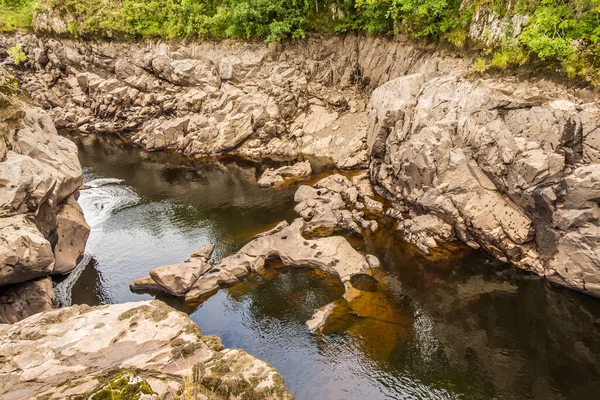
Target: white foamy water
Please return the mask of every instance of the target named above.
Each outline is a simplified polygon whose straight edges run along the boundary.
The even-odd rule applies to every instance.
[[[72,288],[81,275],[87,264],[91,261],[93,252],[96,245],[101,241],[103,225],[109,218],[119,211],[129,207],[134,206],[140,202],[140,197],[129,187],[121,184],[123,180],[112,178],[99,178],[85,183],[89,188],[81,191],[78,201],[83,211],[85,218],[91,229],[90,235],[86,244],[84,256],[75,269],[62,281],[55,285],[55,292],[58,303],[62,306],[70,306],[72,303]]]
[[[120,184],[123,180],[111,178],[100,178],[88,182],[89,189],[82,190],[78,201],[83,210],[85,218],[92,230],[100,228],[103,223],[115,213],[125,208],[133,206],[139,203],[140,198],[130,187]]]

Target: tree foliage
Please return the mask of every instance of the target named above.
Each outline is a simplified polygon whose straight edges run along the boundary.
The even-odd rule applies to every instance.
[[[307,32],[333,32],[363,31],[371,34],[390,35],[401,33],[423,40],[445,41],[459,47],[469,44],[481,50],[477,68],[507,68],[533,61],[559,66],[564,73],[572,77],[582,77],[594,84],[600,82],[600,0],[516,0],[509,2],[498,0],[0,0],[0,31],[31,28],[32,16],[37,10],[45,9],[64,17],[73,36],[84,37],[142,38],[147,37],[174,38],[195,37],[205,39],[217,39],[228,38],[279,41],[285,38],[304,38]],[[470,42],[469,30],[475,14],[482,10],[492,10],[507,28],[506,37],[484,45]],[[517,35],[511,35],[511,18],[516,15],[527,16],[526,27]]]

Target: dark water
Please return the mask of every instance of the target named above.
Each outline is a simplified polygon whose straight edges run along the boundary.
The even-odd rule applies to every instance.
[[[343,289],[337,280],[315,271],[277,272],[251,277],[242,284],[217,293],[195,310],[172,298],[161,298],[174,306],[189,312],[205,334],[218,334],[227,347],[240,347],[275,366],[282,374],[290,391],[299,399],[447,399],[600,399],[600,301],[550,284],[461,246],[449,247],[427,258],[405,243],[391,229],[386,228],[362,241],[352,241],[360,250],[376,254],[383,263],[377,274],[381,286],[358,303],[363,319],[349,313],[340,315],[322,335],[312,336],[304,325],[315,309],[341,297]],[[147,274],[152,267],[185,260],[192,250],[214,241],[218,258],[232,253],[257,234],[283,219],[293,220],[293,186],[279,190],[262,190],[254,183],[260,171],[255,164],[240,161],[192,162],[166,153],[146,153],[112,138],[75,136],[87,180],[100,186],[83,192],[80,201],[93,228],[87,247],[88,259],[76,272],[57,285],[62,302],[94,304],[143,300],[152,296],[130,293],[128,283]],[[118,178],[123,182],[105,184],[97,178]]]

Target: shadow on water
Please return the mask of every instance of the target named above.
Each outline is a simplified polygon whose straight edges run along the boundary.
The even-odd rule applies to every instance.
[[[321,335],[311,335],[305,325],[315,309],[341,298],[344,291],[340,281],[318,271],[281,269],[277,264],[235,286],[220,291],[195,309],[185,307],[181,300],[166,296],[130,293],[128,282],[145,275],[152,267],[185,260],[194,249],[214,241],[218,258],[233,253],[253,237],[283,219],[295,219],[293,196],[298,183],[274,191],[257,188],[256,180],[265,166],[242,160],[225,159],[208,161],[189,160],[175,154],[146,152],[108,136],[71,136],[78,145],[87,183],[99,178],[115,178],[123,181],[100,186],[108,195],[103,197],[100,190],[83,191],[81,201],[87,214],[116,206],[92,231],[87,249],[87,262],[79,266],[77,273],[62,279],[73,303],[97,304],[140,300],[156,297],[190,314],[206,334],[218,334],[227,347],[240,347],[270,363],[282,373],[289,388],[298,399],[455,398],[478,399],[600,399],[600,300],[555,286],[461,245],[450,245],[427,257],[403,240],[390,225],[360,241],[352,241],[360,250],[378,255],[382,265],[376,272],[377,285],[364,281],[365,292],[349,306],[338,307]],[[319,166],[325,174],[329,167]]]

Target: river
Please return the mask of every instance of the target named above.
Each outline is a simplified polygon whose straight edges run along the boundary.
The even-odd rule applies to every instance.
[[[221,291],[197,307],[184,304],[182,300],[166,296],[158,298],[189,314],[205,334],[219,335],[226,347],[239,347],[277,367],[291,392],[299,399],[448,399],[588,399],[600,398],[600,300],[552,284],[461,245],[450,245],[427,257],[402,240],[391,224],[384,224],[378,233],[350,240],[359,250],[377,255],[383,264],[375,274],[382,284],[362,306],[366,319],[349,313],[339,317],[320,335],[312,335],[304,325],[315,309],[341,297],[344,288],[336,279],[315,271],[272,270],[270,274],[251,276],[242,283]],[[56,289],[61,304],[103,304],[151,299],[152,295],[131,293],[128,284],[134,279],[146,276],[151,268],[185,260],[193,250],[210,243],[216,243],[215,259],[234,253],[257,234],[274,226],[278,221],[295,219],[293,195],[298,185],[277,189],[260,189],[255,182],[265,165],[234,159],[200,161],[165,152],[147,153],[114,136],[69,135],[77,144],[86,182],[91,188],[82,191],[79,201],[92,229],[83,261],[71,275],[57,280]],[[330,166],[315,162],[319,177],[329,173]]]

